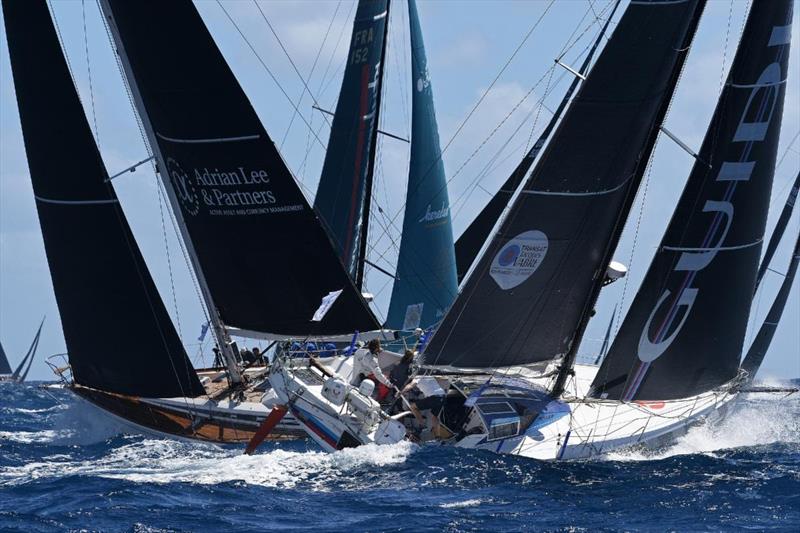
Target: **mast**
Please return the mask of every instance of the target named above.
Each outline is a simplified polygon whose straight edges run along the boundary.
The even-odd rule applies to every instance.
[[[793,0],[773,0],[752,4],[735,57],[695,163],[658,248],[608,354],[597,373],[589,393],[591,397],[623,401],[659,401],[693,397],[730,383],[737,377],[768,214],[788,72]]]
[[[764,276],[768,269],[773,256],[782,238],[792,214],[796,200],[800,191],[800,171],[798,174],[788,196],[769,241],[756,278],[755,291],[757,291]]]
[[[192,265],[208,315],[210,325],[225,361],[231,383],[235,385],[241,383],[243,379],[238,364],[237,356],[234,352],[230,337],[222,321],[191,238],[188,232],[180,201],[168,178],[169,174],[166,159],[157,141],[155,132],[143,101],[141,93],[133,73],[108,0],[98,0],[107,25],[114,40],[116,51],[124,70],[124,77],[134,101],[140,119],[147,136],[149,146],[156,158],[156,171],[163,183],[183,241]]]
[[[364,211],[362,217],[362,229],[360,233],[359,254],[355,281],[358,288],[363,290],[364,272],[367,254],[371,201],[373,190],[374,168],[377,151],[377,142],[379,130],[383,82],[385,74],[385,58],[388,40],[389,21],[391,0],[386,0],[386,10],[380,58],[376,74],[376,84],[375,115],[371,135],[366,177],[365,176],[366,192],[364,203]]]
[[[509,177],[456,241],[455,246],[456,262],[458,270],[458,283],[462,282],[504,210],[555,128],[563,112],[581,81],[585,78],[595,52],[605,36],[611,21],[621,1],[616,1],[600,32],[588,52],[578,71],[580,75],[574,77],[547,125],[531,148]]]
[[[422,28],[415,0],[408,0],[411,59],[412,112],[410,155],[404,216],[394,284],[386,321],[387,328],[408,331],[419,327],[426,329],[439,322],[455,298],[458,288],[450,206],[433,96],[433,87],[425,51]]]
[[[576,332],[569,349],[558,368],[558,373],[551,390],[551,395],[557,398],[563,394],[568,379],[573,373],[573,369],[580,344],[593,312],[606,278],[606,268],[610,263],[626,222],[628,213],[632,205],[638,190],[638,186],[630,189],[624,201],[624,207],[616,223],[611,237],[607,242],[601,264],[601,269],[595,273],[595,277],[589,296],[586,300]],[[677,85],[683,66],[691,48],[696,30],[705,7],[705,0],[700,0],[692,18],[682,45],[676,49],[679,53],[678,61],[672,70],[669,85],[672,89]],[[642,156],[639,160],[636,170],[637,180],[637,186],[644,174],[660,131],[657,127],[650,131],[650,134]],[[656,124],[662,125],[670,105],[673,90],[663,101],[657,115]]]

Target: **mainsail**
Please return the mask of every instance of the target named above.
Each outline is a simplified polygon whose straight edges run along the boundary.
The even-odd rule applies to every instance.
[[[561,101],[554,111],[550,120],[534,144],[509,177],[456,241],[455,250],[459,284],[464,279],[494,227],[522,181],[532,166],[542,148],[554,130],[563,112],[581,81],[580,77],[576,76],[570,84]],[[614,5],[597,37],[588,51],[586,56],[578,71],[583,76],[588,70],[595,52],[603,39],[621,0],[617,0]]]
[[[106,182],[107,174],[71,77],[45,0],[3,0],[3,10],[12,70],[29,168],[50,271],[74,379],[78,384],[110,392],[150,397],[198,396],[204,392],[151,278],[111,185]]]
[[[703,0],[680,1],[632,1],[564,116],[545,151],[477,265],[426,350],[428,363],[464,367],[494,367],[527,364],[551,359],[566,354],[580,336],[580,327],[591,308],[648,160],[704,4]]]
[[[225,325],[251,331],[291,336],[337,334],[378,329],[379,325],[340,262],[316,213],[309,205],[190,0],[163,2],[152,0],[135,1],[103,0],[101,4],[121,57],[136,105],[158,161],[158,168],[171,199],[213,319]],[[321,322],[311,320],[323,297],[335,290],[344,290]]]
[[[11,377],[12,380],[21,383],[25,381],[32,365],[39,342],[44,321],[44,317],[25,356],[14,371]]]
[[[762,280],[768,269],[775,252],[781,240],[792,214],[796,200],[800,191],[800,171],[798,174],[790,191],[772,234],[768,243],[756,277],[755,289],[757,290]]]
[[[419,18],[415,0],[409,0],[412,84],[412,130],[408,184],[401,242],[399,250],[395,281],[386,322],[388,328],[408,330],[420,327],[426,328],[440,321],[457,294],[458,287],[449,200],[434,105],[432,88]]]
[[[593,383],[591,396],[619,400],[664,400],[689,397],[705,392],[732,380],[737,374],[764,234],[774,170],[786,83],[792,11],[792,0],[753,2],[734,62],[693,169],[669,225],[642,284]]]
[[[773,303],[765,319],[741,364],[741,368],[748,372],[747,383],[752,382],[762,363],[770,345],[788,300],[800,262],[800,234],[795,245],[788,269]]]
[[[362,283],[373,172],[379,120],[381,90],[387,37],[389,0],[360,0],[357,8],[345,74],[332,123],[329,141],[314,205],[325,223],[338,254],[350,275],[359,287]]]
[[[12,370],[4,350],[1,343],[0,346],[0,375],[4,375],[11,374]]]

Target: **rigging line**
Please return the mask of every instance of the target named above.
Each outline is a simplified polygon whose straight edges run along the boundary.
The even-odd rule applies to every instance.
[[[794,144],[800,136],[800,130],[798,130],[785,149],[778,163],[775,168],[776,172],[779,169],[788,153],[790,151]]]
[[[147,153],[150,157],[153,171],[156,176],[159,176],[158,167],[152,148],[146,135],[141,117],[138,112],[132,96],[132,91],[127,78],[124,72],[124,68],[119,54],[115,53],[113,55],[115,59],[119,75],[128,98],[129,105],[140,133],[140,137]],[[201,309],[208,321],[210,321],[210,310],[206,309],[206,304],[200,292],[196,274],[192,267],[183,241],[174,218],[175,214],[169,209],[170,217],[174,230],[179,237],[178,242],[195,288],[200,304]],[[107,38],[113,51],[117,49],[107,21],[105,17],[101,16],[100,18],[105,29]],[[218,345],[221,345],[222,339],[217,338],[217,333],[216,328],[211,328],[212,337],[216,339]],[[159,186],[163,187],[163,179],[158,179]],[[98,1],[98,9],[102,15],[102,11]]]
[[[315,96],[309,87],[307,81],[300,72],[294,61],[274,28],[259,4],[257,0],[253,0],[253,2],[293,68],[295,72],[303,84],[304,89],[300,96],[289,124],[280,145],[282,147],[288,135],[297,113],[297,109],[307,91],[315,105],[319,105]],[[310,79],[313,73],[322,50],[326,41],[332,25],[341,4],[341,0],[337,4],[336,9],[330,22],[327,30],[312,66],[309,78]],[[327,116],[324,120],[328,121]]]
[[[314,131],[312,126],[300,111],[297,105],[293,102],[291,98],[256,50],[237,23],[236,23],[227,10],[219,0],[216,0],[217,5],[220,7],[228,19],[248,46],[259,62],[285,97],[293,107],[295,111],[310,131]],[[324,151],[327,147],[314,132],[314,136]]]
[[[161,188],[157,186],[158,202],[162,229],[162,233],[165,249],[171,289],[179,335],[183,344],[184,341],[183,332],[177,300],[174,281],[173,271],[171,261],[171,256],[164,217],[163,206],[163,198]],[[153,175],[155,179],[158,180],[158,176]]]
[[[729,44],[729,38],[732,20],[734,2],[735,1],[731,0],[729,10],[726,30],[725,39],[725,43],[723,49],[723,59],[720,74],[720,79],[719,84],[718,95],[721,94],[724,87],[724,77],[726,64],[727,60],[727,56]]]
[[[82,22],[83,26],[84,44],[87,68],[92,115],[95,139],[99,150],[100,142],[99,130],[98,128],[95,107],[95,102],[93,90],[93,83],[90,58],[88,42],[88,35],[86,23],[86,17],[85,0],[81,0]]]
[[[546,8],[534,23],[508,59],[489,85],[476,102],[459,125],[444,147],[440,151],[439,155],[424,174],[423,178],[432,171],[443,157],[444,154],[459,135],[467,123],[481,105],[491,91],[494,87],[533,33],[538,27],[555,2],[555,0],[550,0]],[[392,218],[396,218],[403,210],[405,206],[403,205]]]

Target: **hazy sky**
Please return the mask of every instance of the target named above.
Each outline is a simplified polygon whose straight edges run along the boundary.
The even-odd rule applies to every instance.
[[[565,63],[577,65],[581,54],[600,27],[596,16],[609,12],[609,0],[510,1],[498,0],[419,0],[419,6],[435,97],[456,236],[460,233],[514,167],[549,118],[570,79],[553,61],[566,47]],[[311,107],[314,102],[330,110],[336,104],[355,1],[263,1],[258,3],[314,95],[303,94],[303,84],[253,1],[223,1],[199,1],[196,5],[265,125],[309,197],[313,197],[325,152],[309,128],[326,144],[329,131],[322,115]],[[65,349],[29,179],[4,32],[0,38],[0,338],[13,365],[23,356],[42,316],[47,315],[32,379],[52,379],[43,357]],[[91,1],[67,0],[52,3],[72,69],[110,174],[148,156],[95,4]],[[637,233],[635,223],[626,229],[615,258],[630,266],[629,277],[605,289],[580,352],[589,357],[597,350],[615,304],[627,309],[643,276],[691,168],[692,158],[662,135],[631,218],[642,220]],[[197,339],[203,319],[199,301],[165,210],[163,216],[152,166],[144,166],[115,180],[115,187],[160,291],[190,353],[200,361]],[[746,1],[710,0],[665,125],[691,147],[699,148],[737,43],[748,6]],[[381,209],[371,227],[371,259],[393,271],[402,218],[409,145],[384,137],[379,147],[375,201]],[[382,128],[404,137],[409,135],[410,77],[406,0],[393,0]],[[772,227],[800,165],[800,75],[798,17],[796,9],[788,86],[768,230]],[[800,299],[797,283],[763,369],[763,376],[800,377]],[[781,278],[770,272],[754,302],[747,343],[765,315]],[[375,270],[367,273],[368,287],[377,296],[378,314],[384,318],[392,281]],[[773,265],[784,272],[799,224],[796,213]],[[493,81],[528,33],[532,32],[497,81]]]

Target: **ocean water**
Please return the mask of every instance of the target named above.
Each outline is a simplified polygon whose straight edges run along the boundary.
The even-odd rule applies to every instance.
[[[711,530],[800,531],[800,397],[755,396],[741,401],[736,411],[717,427],[696,427],[670,447],[647,453],[619,453],[601,460],[569,463],[547,463],[479,452],[406,444],[384,447],[369,446],[326,455],[307,442],[265,443],[256,456],[243,456],[241,447],[223,447],[126,435],[117,424],[66,391],[41,389],[33,385],[0,384],[0,531],[222,531],[228,533],[243,531],[699,531]]]

